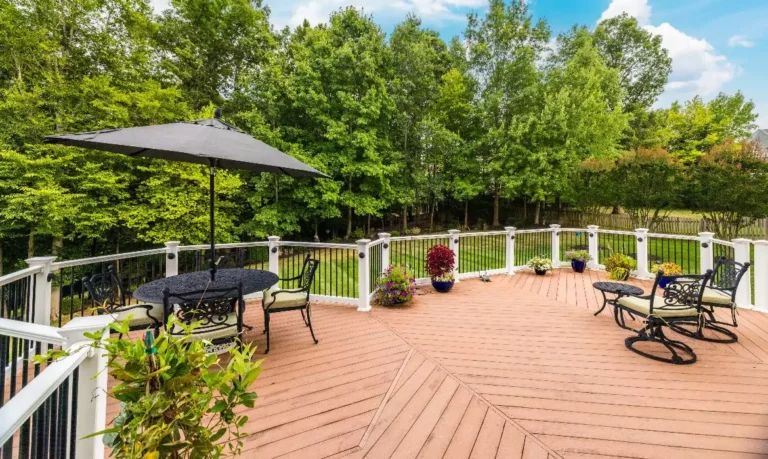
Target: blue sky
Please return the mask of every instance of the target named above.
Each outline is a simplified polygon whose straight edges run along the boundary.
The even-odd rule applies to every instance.
[[[765,114],[756,121],[761,128],[768,128],[768,0],[528,0],[534,17],[547,19],[554,34],[566,31],[574,24],[583,24],[592,27],[602,18],[626,12],[635,17],[647,30],[662,36],[663,42],[673,59],[673,74],[657,106],[667,106],[675,100],[686,100],[697,94],[709,100],[720,92],[733,93],[739,90],[756,103],[756,112]],[[466,15],[472,11],[482,15],[488,0],[263,0],[272,10],[271,20],[277,27],[298,25],[305,17],[312,23],[325,22],[331,12],[345,6],[352,5],[365,9],[388,32],[410,12],[414,12],[423,19],[425,25],[439,31],[444,38],[461,35],[466,25]],[[157,9],[169,0],[150,0]]]

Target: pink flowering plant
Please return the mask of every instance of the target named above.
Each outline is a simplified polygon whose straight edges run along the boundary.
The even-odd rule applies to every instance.
[[[398,265],[390,265],[378,280],[378,288],[376,298],[377,304],[390,305],[402,304],[411,300],[415,292],[415,279],[408,271],[406,266]]]

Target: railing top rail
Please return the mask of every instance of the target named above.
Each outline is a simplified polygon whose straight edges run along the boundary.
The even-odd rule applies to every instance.
[[[524,233],[536,233],[551,232],[554,230],[551,228],[539,228],[539,229],[519,230],[514,231],[518,234]],[[586,229],[582,230],[586,232]]]
[[[487,231],[483,232],[475,232],[458,233],[456,234],[460,237],[484,236],[506,235],[508,233],[505,231]]]
[[[158,249],[153,249],[142,251],[130,252],[94,257],[75,260],[70,260],[58,262],[54,262],[51,269],[56,270],[64,268],[91,264],[96,263],[100,263],[138,257],[162,254],[166,253],[166,248],[160,248]]]
[[[598,233],[611,234],[630,235],[634,235],[635,233],[634,231],[616,230],[598,229],[597,231]]]
[[[698,236],[682,235],[665,234],[659,233],[649,233],[646,237],[653,238],[664,238],[668,239],[687,240],[697,241],[699,240]]]
[[[351,249],[357,249],[357,244],[327,243],[303,242],[283,241],[279,241],[278,246],[301,247],[326,248]]]
[[[369,243],[368,245],[369,249],[370,247],[374,247],[376,246],[384,243],[384,239],[376,239]]]
[[[0,277],[0,286],[6,285],[18,280],[25,278],[43,271],[42,270],[42,266],[33,266]]]
[[[216,244],[216,249],[239,248],[255,247],[262,246],[266,246],[270,245],[268,241],[257,241],[255,242],[233,243],[228,243]],[[193,245],[179,246],[178,251],[206,250],[211,248],[209,244],[200,244],[198,245]]]
[[[712,239],[712,241],[713,243],[722,245],[730,247],[735,247],[735,244],[732,242],[719,239]]]
[[[89,347],[83,342],[83,346],[79,346],[68,356],[49,365],[37,376],[23,388],[0,409],[0,444],[5,444],[62,383],[85,360],[89,352]]]
[[[445,239],[450,238],[451,235],[446,233],[441,234],[417,235],[391,237],[390,240],[393,241],[420,240],[439,239]],[[468,234],[478,234],[476,233],[465,233]],[[462,235],[461,233],[457,233],[458,235]]]
[[[66,343],[66,338],[59,333],[57,328],[40,324],[24,322],[23,321],[0,318],[0,336],[16,338],[56,345],[62,345]]]

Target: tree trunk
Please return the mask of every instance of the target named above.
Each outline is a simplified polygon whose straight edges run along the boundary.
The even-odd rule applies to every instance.
[[[351,237],[352,233],[352,207],[350,206],[348,207],[347,218],[347,225],[346,234],[345,238],[348,239]]]
[[[402,220],[402,236],[405,236],[407,232],[408,228],[407,217],[407,212],[408,208],[407,205],[403,205]]]
[[[367,217],[367,230],[366,235],[370,235],[372,234],[371,229],[371,217],[370,213]]]
[[[4,275],[3,274],[3,251],[2,240],[0,240],[0,276]]]
[[[31,232],[30,231],[28,238],[28,258],[30,258],[34,257],[35,247],[35,234]]]
[[[434,216],[436,204],[436,202],[430,206],[429,229],[431,233],[433,230]]]
[[[540,219],[541,203],[542,202],[538,201],[536,203],[534,219],[534,224],[538,225],[539,223],[540,225]]]
[[[615,207],[614,205],[611,213],[617,215],[622,214],[623,212],[621,206],[616,205]]]
[[[464,213],[464,228],[467,229],[469,228],[468,221],[468,200],[469,199],[465,200]]]
[[[494,184],[494,201],[493,216],[493,220],[492,227],[500,227],[499,216],[499,200],[500,188],[498,184]]]
[[[52,243],[52,255],[60,258],[63,247],[63,238],[61,237],[54,237]]]
[[[523,198],[523,221],[526,222],[527,222],[528,215],[527,214],[527,198]]]
[[[313,240],[316,242],[319,242],[318,227],[318,221],[316,218],[314,221],[314,236]]]

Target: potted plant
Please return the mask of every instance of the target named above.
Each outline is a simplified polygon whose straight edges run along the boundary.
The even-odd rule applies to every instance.
[[[676,263],[670,262],[653,264],[651,270],[653,274],[662,271],[665,276],[674,276],[683,274],[682,267]],[[668,277],[663,277],[659,282],[659,286],[662,288],[666,288],[670,280]]]
[[[588,262],[591,260],[591,256],[587,250],[573,250],[573,249],[566,252],[564,256],[565,260],[569,260],[571,263],[572,270],[578,273],[583,273],[586,267]]]
[[[403,304],[411,300],[415,292],[415,280],[404,265],[390,265],[378,280],[378,286],[376,296],[376,303],[383,305],[396,305]]]
[[[552,261],[550,259],[536,256],[530,259],[528,263],[528,267],[534,270],[537,275],[544,275],[548,271],[553,269]]]
[[[454,284],[455,254],[450,248],[444,245],[435,245],[428,250],[427,254],[425,268],[431,279],[432,286],[436,291],[444,293],[450,291]]]
[[[120,459],[145,458],[167,458],[178,459],[230,457],[242,454],[243,437],[248,436],[241,431],[248,421],[244,408],[253,408],[258,394],[248,389],[260,374],[262,360],[253,360],[255,346],[231,347],[225,364],[221,362],[218,355],[206,353],[207,341],[193,339],[189,332],[195,325],[187,327],[171,318],[168,326],[178,325],[188,332],[182,336],[171,335],[162,330],[156,340],[149,331],[143,339],[108,338],[108,330],[85,334],[93,342],[88,346],[107,353],[109,375],[118,382],[106,395],[120,402],[120,411],[107,429],[91,435],[103,435],[103,443],[112,450],[111,457]],[[35,356],[35,361],[41,362],[66,356],[70,352],[62,350],[51,350],[45,355]],[[109,325],[113,331],[128,336],[129,320]]]
[[[630,274],[636,267],[636,261],[632,258],[623,254],[617,253],[606,259],[604,263],[605,268],[609,273],[609,278],[615,280],[624,281],[628,279]]]

